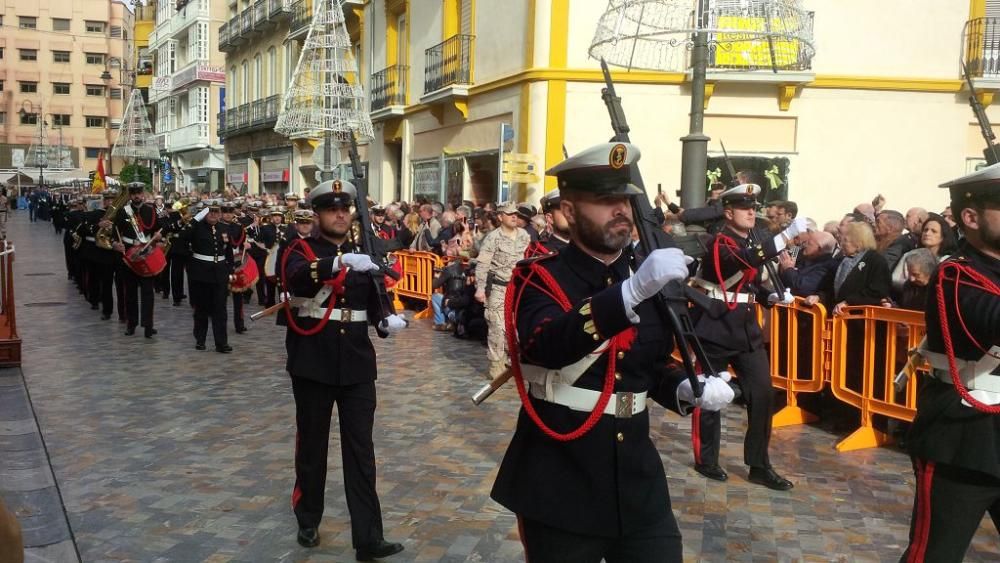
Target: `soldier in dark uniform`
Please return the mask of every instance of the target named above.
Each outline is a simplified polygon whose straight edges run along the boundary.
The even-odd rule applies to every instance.
[[[66,265],[69,279],[73,280],[78,288],[82,289],[82,276],[80,270],[79,246],[75,246],[79,240],[82,245],[82,236],[78,231],[85,218],[83,200],[73,199],[70,203],[65,218],[65,230],[63,236],[63,241]]]
[[[115,231],[119,244],[115,249],[122,254],[132,247],[142,246],[151,241],[154,245],[159,238],[156,213],[154,207],[143,202],[145,185],[140,182],[128,183],[129,201],[118,214],[115,220]],[[133,335],[138,324],[144,328],[144,337],[151,338],[156,332],[153,323],[154,298],[155,292],[154,286],[155,278],[139,276],[126,265],[124,260],[120,260],[117,269],[117,275],[123,286],[126,318],[126,336]]]
[[[554,189],[545,194],[540,201],[542,211],[550,228],[547,232],[540,235],[538,240],[531,243],[525,253],[526,258],[558,251],[563,249],[568,245],[570,238],[569,226],[565,216],[561,210],[560,189]]]
[[[230,202],[224,202],[221,207],[222,216],[220,223],[228,232],[229,243],[232,247],[234,266],[238,267],[244,258],[243,254],[248,246],[247,235],[244,225],[236,220],[236,206]],[[231,291],[233,306],[233,316],[235,332],[241,334],[247,331],[244,315],[244,302],[250,297],[250,293]]]
[[[265,261],[267,257],[267,248],[264,235],[262,231],[263,226],[262,221],[266,220],[266,216],[261,217],[259,208],[255,205],[251,205],[247,216],[250,221],[245,227],[247,232],[247,240],[251,245],[248,251],[249,255],[256,263],[259,274],[258,280],[255,287],[258,305],[266,306],[266,277],[264,271]]]
[[[572,241],[563,251],[520,262],[508,287],[519,297],[507,313],[515,323],[520,350],[511,349],[513,366],[528,384],[515,433],[500,467],[491,497],[516,514],[528,562],[671,562],[682,560],[681,536],[671,509],[667,483],[660,457],[649,436],[648,398],[682,414],[697,402],[705,409],[722,409],[733,397],[733,390],[719,377],[705,382],[702,399],[696,402],[689,380],[669,361],[673,343],[671,327],[663,325],[651,299],[671,280],[684,280],[688,274],[685,258],[678,248],[654,250],[633,275],[630,271],[630,245],[633,226],[630,197],[645,197],[642,191],[629,183],[629,165],[640,156],[635,146],[620,143],[599,145],[561,163],[546,173],[559,177],[562,210],[568,221]],[[614,387],[609,397],[600,391],[608,385]],[[598,410],[602,396],[607,401],[602,413]],[[587,419],[596,421],[588,430]]]
[[[86,297],[93,310],[101,309],[101,320],[109,320],[114,309],[114,296],[115,268],[121,260],[121,254],[113,250],[102,248],[96,245],[96,235],[99,230],[105,214],[105,207],[109,206],[117,196],[115,192],[108,190],[103,193],[102,208],[87,211],[83,217],[83,222],[78,232],[83,235],[80,252],[86,281]]]
[[[951,206],[964,238],[957,253],[940,265],[931,282],[925,311],[926,339],[917,350],[932,367],[931,375],[920,383],[916,415],[910,431],[909,446],[916,474],[916,491],[909,546],[901,561],[908,562],[961,562],[986,511],[1000,529],[1000,165],[994,165],[941,186],[950,188]],[[940,317],[939,306],[944,308],[945,318]]]
[[[376,469],[372,434],[376,401],[376,355],[367,328],[375,324],[381,337],[405,327],[405,320],[391,313],[391,304],[379,301],[370,275],[378,267],[349,240],[356,192],[351,183],[335,180],[322,183],[310,192],[309,203],[319,216],[316,236],[297,240],[290,244],[282,275],[295,298],[305,298],[293,315],[284,310],[278,314],[290,315],[286,342],[288,371],[291,377],[296,406],[297,439],[295,463],[296,479],[291,501],[299,526],[297,541],[306,548],[319,545],[318,527],[323,513],[331,414],[335,403],[338,407],[346,498],[351,519],[352,541],[358,561],[369,561],[403,551],[403,545],[384,540],[381,511],[376,491]]]
[[[784,232],[776,236],[757,236],[758,243],[751,240],[751,231],[755,229],[757,200],[760,189],[756,184],[744,184],[727,190],[721,197],[725,225],[708,245],[710,258],[718,254],[719,260],[705,259],[694,284],[708,295],[711,306],[707,308],[696,307],[693,312],[696,333],[702,342],[711,365],[722,367],[732,364],[738,377],[738,383],[746,402],[749,422],[744,447],[744,463],[750,467],[748,480],[776,490],[787,490],[793,487],[792,483],[775,472],[769,461],[768,450],[771,431],[773,397],[768,356],[756,316],[755,301],[769,305],[782,298],[764,288],[761,274],[764,263],[778,255],[795,237],[806,231],[805,219],[798,219]],[[718,413],[701,413],[696,415],[700,438],[695,445],[695,470],[711,479],[724,481],[729,477],[718,461],[721,436],[721,418]]]
[[[284,211],[279,208],[275,208],[270,211],[267,217],[268,222],[260,227],[260,241],[270,255],[279,251],[281,242],[285,237],[287,232],[284,223]],[[265,279],[265,307],[271,307],[276,303],[277,291],[277,268],[280,268],[280,264],[276,259],[272,259],[276,265],[274,274],[266,276],[266,269],[261,269],[261,274]]]
[[[232,347],[228,345],[226,303],[230,276],[233,270],[233,255],[227,228],[220,224],[221,208],[217,202],[213,202],[196,216],[188,228],[181,232],[178,242],[190,248],[190,259],[187,266],[190,283],[190,296],[194,311],[194,334],[197,350],[204,350],[210,318],[216,351],[223,353],[232,352]]]
[[[189,257],[190,248],[184,244],[178,244],[177,240],[183,230],[188,226],[190,219],[188,207],[189,203],[185,198],[176,203],[168,213],[163,221],[165,237],[170,244],[166,252],[167,264],[164,274],[169,277],[164,281],[164,291],[169,291],[174,306],[178,307],[187,296],[184,292],[185,270],[187,261]],[[165,298],[168,293],[164,293]]]

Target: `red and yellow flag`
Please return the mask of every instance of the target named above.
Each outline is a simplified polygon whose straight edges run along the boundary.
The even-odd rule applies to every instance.
[[[107,186],[103,159],[104,155],[103,151],[99,153],[96,171],[94,177],[92,184],[92,192],[94,194],[103,192]]]

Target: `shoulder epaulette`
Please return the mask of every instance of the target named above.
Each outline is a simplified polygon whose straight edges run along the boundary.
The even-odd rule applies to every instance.
[[[558,250],[550,252],[546,254],[542,254],[521,260],[516,265],[516,267],[528,267],[535,263],[554,258],[559,254]]]

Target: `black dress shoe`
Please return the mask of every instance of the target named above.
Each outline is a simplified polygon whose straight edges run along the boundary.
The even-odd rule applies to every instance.
[[[135,331],[135,326],[128,326],[125,331],[124,335],[129,336],[134,335]]]
[[[356,548],[356,557],[357,561],[371,561],[393,555],[403,551],[405,547],[399,543],[388,542],[383,539],[378,542],[364,547]]]
[[[151,337],[159,332],[155,329],[156,328],[147,327],[146,326],[144,333],[145,338],[153,338]]]
[[[319,536],[317,528],[300,528],[297,535],[297,542],[304,547],[310,548],[318,546],[320,542]]]
[[[108,320],[112,317],[109,315],[104,315],[102,314],[100,318],[102,320]]]
[[[179,300],[174,300],[173,302],[173,306],[176,307],[182,306],[181,305],[181,301]]]
[[[771,489],[781,491],[789,490],[793,488],[793,483],[777,474],[772,467],[751,467],[748,476],[748,481],[757,484],[763,485]]]
[[[227,345],[222,345],[224,346],[218,346],[216,347],[216,351],[220,353],[230,353],[233,349],[231,346]]]
[[[246,327],[239,327],[235,329],[235,332],[238,334],[242,334],[248,331]]]
[[[695,470],[702,475],[710,479],[722,482],[727,481],[728,475],[726,471],[718,465],[696,464],[695,466]]]
[[[206,345],[203,343],[196,343],[195,349],[201,351],[206,350]]]
[[[92,304],[91,306],[91,310],[96,310],[100,307],[96,304]]]

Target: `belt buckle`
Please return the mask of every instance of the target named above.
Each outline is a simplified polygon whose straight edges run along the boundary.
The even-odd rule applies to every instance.
[[[633,414],[634,400],[634,393],[630,392],[621,392],[616,394],[615,400],[616,402],[616,407],[615,418],[631,418]]]
[[[341,313],[341,322],[348,323],[352,321],[352,315],[353,311],[350,309],[344,309]]]

